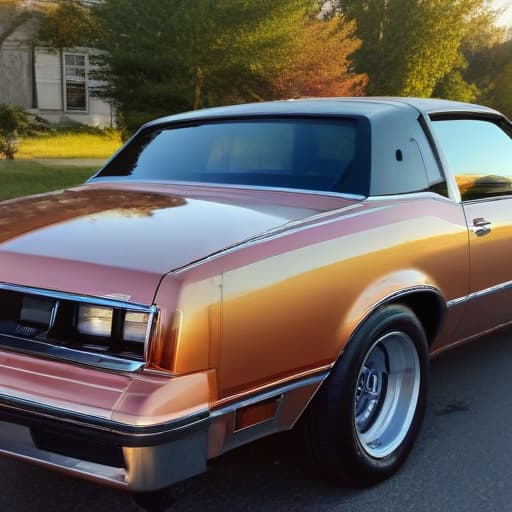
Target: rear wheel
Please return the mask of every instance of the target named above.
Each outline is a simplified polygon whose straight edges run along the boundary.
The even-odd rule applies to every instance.
[[[400,305],[390,305],[380,309],[360,328],[345,350],[308,412],[307,423],[309,439],[314,460],[322,471],[332,478],[351,483],[372,483],[385,478],[397,470],[406,458],[418,433],[424,414],[427,393],[428,361],[427,341],[422,326],[410,309]]]
[[[146,512],[165,512],[171,507],[175,500],[171,488],[165,488],[160,490],[144,492],[133,493],[132,497],[137,506],[142,510]]]

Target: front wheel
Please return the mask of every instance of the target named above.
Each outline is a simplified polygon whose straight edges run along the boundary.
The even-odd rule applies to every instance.
[[[428,374],[428,356],[427,341],[422,326],[410,309],[400,305],[390,305],[380,309],[360,328],[352,339],[313,403],[306,420],[312,455],[319,468],[330,477],[344,482],[369,484],[384,479],[397,470],[407,457],[417,436],[425,412]]]

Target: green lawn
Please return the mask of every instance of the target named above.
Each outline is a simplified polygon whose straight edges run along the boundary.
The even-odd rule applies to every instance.
[[[0,200],[20,196],[40,193],[48,191],[61,189],[67,187],[83,183],[86,179],[93,175],[97,168],[74,166],[69,165],[57,166],[54,165],[50,166],[39,163],[20,160],[10,161],[0,160]]]
[[[106,131],[102,133],[70,132],[65,132],[59,131],[55,133],[46,134],[23,138],[20,142],[16,159],[45,158],[101,158],[105,159],[113,154],[122,144],[119,133],[115,131]]]

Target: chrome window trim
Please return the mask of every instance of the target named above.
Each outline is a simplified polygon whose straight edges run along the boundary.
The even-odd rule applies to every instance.
[[[394,201],[414,199],[422,198],[423,199],[430,199],[448,202],[452,203],[455,201],[450,197],[444,196],[435,192],[427,191],[414,191],[400,194],[380,195],[370,196],[365,200],[370,202],[379,201]]]
[[[144,361],[136,361],[94,352],[68,348],[34,340],[27,340],[13,336],[5,335],[0,333],[0,338],[11,338],[18,341],[5,344],[0,341],[0,348],[4,347],[28,353],[34,353],[54,359],[59,359],[69,362],[112,370],[133,372],[142,369],[148,361],[149,346],[159,313],[159,308],[155,305],[147,305],[116,299],[92,296],[25,286],[0,282],[0,291],[8,291],[53,299],[57,301],[65,300],[77,303],[103,307],[109,307],[128,311],[145,313],[149,315],[144,343],[143,354]],[[58,305],[52,311],[52,316],[56,314]],[[20,341],[27,341],[21,348]],[[60,350],[49,350],[49,347]],[[58,352],[53,355],[48,352]],[[77,356],[75,360],[72,355]],[[17,350],[14,345],[18,346]]]
[[[465,205],[477,204],[484,203],[492,202],[504,200],[510,200],[512,197],[512,192],[505,194],[499,195],[479,198],[466,200],[462,200],[462,204]]]
[[[483,110],[467,108],[467,109],[462,108],[460,109],[438,110],[436,109],[428,112],[425,116],[425,121],[440,158],[441,166],[447,180],[449,193],[453,200],[461,204],[465,204],[475,200],[465,201],[463,199],[459,187],[456,180],[456,176],[451,170],[438,139],[432,128],[433,123],[438,122],[442,122],[444,118],[448,118],[452,116],[458,120],[468,119],[498,123],[504,123],[510,127],[510,122],[504,115],[497,111],[491,110]],[[477,200],[488,200],[502,196],[492,196],[489,198],[480,198]],[[509,195],[503,197],[512,197]]]
[[[469,301],[475,299],[479,298],[499,292],[507,289],[512,287],[512,281],[508,281],[471,293],[466,296],[456,298],[451,300],[447,302],[448,307],[452,307]]]
[[[454,175],[449,167],[448,163],[438,139],[433,129],[433,121],[431,117],[433,114],[435,117],[435,112],[430,112],[426,115],[423,115],[424,125],[424,129],[428,131],[428,135],[427,136],[431,138],[431,145],[434,149],[433,150],[439,165],[441,172],[444,176],[447,184],[449,198],[453,201],[459,204],[462,202],[461,194]]]
[[[329,191],[325,191],[310,189],[305,189],[252,185],[206,182],[162,180],[148,179],[143,180],[139,179],[126,180],[121,177],[117,179],[110,176],[103,178],[97,178],[93,177],[86,181],[87,184],[104,183],[118,183],[122,182],[127,184],[138,183],[161,184],[174,186],[227,188],[231,189],[271,191],[290,193],[297,193],[311,195],[315,195],[356,200],[363,200],[367,197],[362,195]]]

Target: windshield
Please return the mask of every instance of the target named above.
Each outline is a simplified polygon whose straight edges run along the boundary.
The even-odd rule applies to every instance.
[[[159,180],[244,185],[325,191],[367,195],[369,184],[369,142],[363,121],[355,119],[279,119],[235,120],[152,127],[142,131],[106,165],[95,178],[116,177],[139,180]]]

